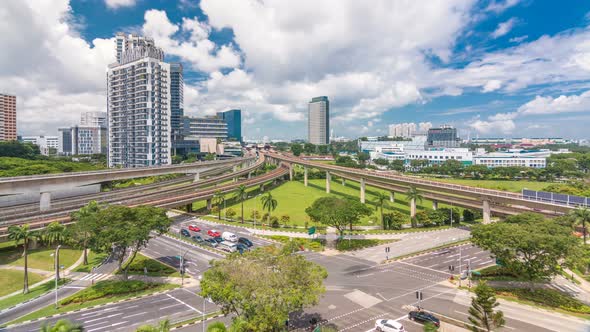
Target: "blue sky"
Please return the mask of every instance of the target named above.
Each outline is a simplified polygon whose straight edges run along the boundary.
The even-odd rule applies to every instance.
[[[561,136],[575,138],[589,138],[586,127],[590,119],[590,1],[512,0],[376,1],[370,6],[355,0],[291,1],[269,0],[44,0],[9,0],[0,4],[1,29],[15,32],[18,37],[3,35],[0,40],[10,51],[0,55],[0,90],[19,95],[19,134],[56,134],[57,127],[76,123],[82,110],[106,110],[104,75],[106,66],[114,58],[112,38],[117,31],[133,32],[151,36],[166,51],[168,61],[181,61],[185,68],[185,113],[192,115],[204,115],[231,108],[241,108],[244,113],[244,135],[248,138],[306,138],[306,104],[313,96],[328,95],[332,104],[332,126],[335,135],[350,137],[387,134],[387,124],[402,122],[430,122],[434,125],[451,124],[459,128],[461,136]]]

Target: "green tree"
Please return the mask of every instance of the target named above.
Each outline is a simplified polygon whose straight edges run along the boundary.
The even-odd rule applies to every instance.
[[[590,221],[590,209],[589,209],[585,207],[580,207],[570,212],[575,222],[575,224],[579,224],[582,225],[583,235],[583,243],[586,245],[587,234],[586,223]]]
[[[425,211],[421,211],[417,213],[416,212],[415,219],[414,217],[416,223],[419,224],[424,227],[430,227],[434,225],[434,224],[429,217],[429,214]]]
[[[503,262],[506,268],[516,275],[526,278],[530,283],[531,289],[534,281],[547,279],[559,273],[565,259],[575,252],[579,246],[578,240],[573,236],[569,227],[560,225],[552,220],[546,220],[540,215],[537,220],[524,221],[519,223],[501,222],[484,225],[477,225],[472,228],[472,239],[473,243],[484,249],[489,251],[499,260]]]
[[[385,216],[384,217],[385,223],[387,225],[387,229],[400,230],[401,230],[403,226],[407,221],[408,220],[407,216],[402,213],[398,211],[394,211],[383,215]]]
[[[316,146],[314,144],[310,143],[305,143],[303,149],[306,154],[312,154],[316,152]]]
[[[241,185],[235,189],[234,194],[235,199],[241,204],[241,219],[242,225],[244,222],[244,202],[247,198],[248,196],[247,189],[245,185]]]
[[[437,226],[443,225],[449,216],[446,215],[445,211],[435,210],[428,210],[427,213],[428,218],[432,224],[436,225]]]
[[[312,221],[336,228],[342,237],[342,235],[348,224],[352,230],[352,225],[358,223],[362,216],[368,216],[372,213],[371,209],[357,200],[349,199],[343,199],[331,196],[316,199],[310,207],[306,208],[305,212],[309,216]]]
[[[204,158],[206,162],[207,161],[211,161],[215,160],[216,156],[214,153],[207,153]]]
[[[114,248],[113,254],[118,261],[119,270],[123,271],[124,277],[126,280],[128,268],[134,260],[138,252],[145,247],[151,238],[153,233],[160,235],[166,232],[170,226],[171,220],[167,217],[165,209],[149,206],[143,206],[131,207],[116,205],[112,205],[97,212],[96,223],[88,246],[94,251],[98,253],[109,253]],[[127,257],[126,263],[123,267],[123,263]]]
[[[280,218],[280,220],[283,225],[283,226],[287,226],[290,221],[290,216],[288,215],[282,215]]]
[[[218,321],[212,323],[207,326],[207,332],[226,332],[227,330],[226,326],[225,325],[223,322]]]
[[[416,205],[417,201],[422,202],[423,198],[422,194],[416,187],[412,185],[408,190],[406,193],[406,199],[409,201],[410,205],[410,216],[413,220],[416,214]],[[412,220],[412,227],[416,227],[415,222],[416,221]]]
[[[71,214],[71,219],[75,222],[72,226],[68,227],[69,237],[75,244],[83,249],[83,265],[88,265],[88,257],[87,253],[88,249],[88,243],[90,235],[94,228],[96,223],[96,217],[101,207],[95,200],[91,201],[85,206],[76,211]]]
[[[301,144],[295,143],[293,143],[290,148],[291,151],[294,156],[300,156],[300,155],[303,150]]]
[[[215,192],[212,199],[213,204],[216,205],[218,212],[218,219],[221,220],[221,213],[223,205],[225,201],[225,194],[218,190],[218,191]]]
[[[381,224],[383,229],[386,229],[386,225],[384,221],[384,207],[387,207],[387,203],[389,200],[389,195],[386,194],[380,191],[379,190],[375,196],[375,200],[374,201],[376,210],[378,207],[380,210],[380,218]]]
[[[267,192],[264,196],[261,197],[261,201],[262,203],[263,209],[267,211],[267,212],[270,217],[272,211],[276,209],[278,205],[278,201],[272,196],[271,192]]]
[[[253,222],[256,223],[256,222],[260,217],[260,212],[257,210],[255,209],[251,211],[250,216],[251,219],[255,221]]]
[[[210,297],[220,308],[224,314],[232,314],[236,316],[234,323],[239,324],[241,331],[278,331],[283,327],[291,312],[309,307],[318,304],[321,295],[326,291],[322,281],[328,276],[324,268],[313,262],[307,261],[302,255],[292,255],[275,247],[266,247],[247,252],[242,255],[231,255],[223,260],[213,260],[210,268],[203,275],[200,295],[204,297]]]
[[[51,325],[45,323],[40,327],[40,332],[84,332],[84,329],[81,324],[76,323],[72,323],[71,321],[64,319],[59,319],[55,324]]]
[[[42,236],[44,242],[49,246],[55,244],[56,248],[64,241],[66,232],[65,227],[61,224],[57,222],[51,222],[45,229]],[[59,269],[60,264],[59,263],[59,254],[55,258],[56,262],[55,265],[56,273],[56,277],[59,281],[60,278]]]
[[[155,325],[148,325],[148,324],[140,326],[136,329],[136,332],[169,332],[171,329],[171,325],[169,319],[164,319],[166,320],[159,321],[158,325],[154,326]]]
[[[23,252],[22,256],[24,257],[24,275],[23,294],[27,294],[29,292],[28,283],[28,248],[30,241],[39,238],[39,233],[35,231],[31,231],[29,226],[30,225],[26,224],[17,226],[13,225],[8,228],[8,239],[15,241],[15,245],[19,245],[22,240],[23,246]]]
[[[364,166],[366,163],[366,161],[370,160],[370,155],[368,153],[364,152],[360,152],[357,154],[357,158],[360,164]]]
[[[232,219],[237,215],[236,211],[231,208],[227,208],[229,209],[226,209],[225,214],[226,217],[231,220]]]
[[[476,296],[472,298],[472,303],[469,309],[469,321],[476,326],[472,327],[473,332],[478,332],[482,329],[487,331],[491,331],[495,328],[504,326],[505,322],[502,311],[496,310],[499,304],[496,300],[494,289],[487,285],[486,281],[480,281],[480,282],[474,291]]]

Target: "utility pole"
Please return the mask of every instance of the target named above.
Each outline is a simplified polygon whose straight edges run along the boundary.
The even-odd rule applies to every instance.
[[[54,255],[55,273],[55,307],[57,310],[58,306],[58,283],[59,277],[58,279],[59,271],[58,260],[59,254],[59,250],[61,246],[62,245],[58,245],[56,249],[55,256]]]

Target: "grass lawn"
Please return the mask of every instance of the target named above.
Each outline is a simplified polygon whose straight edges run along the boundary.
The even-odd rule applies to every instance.
[[[88,265],[84,265],[82,264],[72,271],[77,272],[85,272],[90,273],[93,267],[95,267],[101,264],[102,262],[109,255],[106,253],[101,253],[99,254],[94,252],[90,250],[88,250]]]
[[[55,286],[55,282],[53,280],[45,283],[34,288],[30,288],[29,293],[25,294],[19,294],[0,300],[0,310],[6,309],[15,305],[26,301],[48,292],[54,290]],[[62,278],[57,284],[62,285],[68,281]],[[23,282],[20,279],[19,282]]]
[[[173,289],[179,287],[179,285],[146,283],[142,281],[112,281],[101,281],[90,287],[60,301],[60,307],[56,310],[53,304],[44,308],[21,317],[9,323],[12,324],[28,320],[71,311],[134,297],[151,293]]]
[[[358,182],[347,181],[345,186],[342,185],[340,180],[334,179],[331,183],[331,194],[325,193],[325,179],[310,179],[308,187],[303,186],[303,181],[288,181],[281,185],[271,190],[273,196],[278,202],[277,209],[271,214],[279,217],[283,215],[290,215],[290,225],[304,226],[307,220],[309,226],[314,226],[305,213],[305,209],[308,207],[318,198],[332,195],[343,198],[359,199],[360,191]],[[387,203],[391,206],[384,209],[384,213],[396,210],[408,215],[409,217],[409,205],[403,193],[395,193],[395,203]],[[261,194],[244,201],[244,212],[245,218],[249,219],[251,211],[255,209],[263,214],[262,204],[260,198]],[[375,208],[375,203],[373,202],[378,191],[384,191],[370,186],[366,186],[366,202],[371,208]],[[372,215],[361,220],[361,225],[380,225],[379,218],[379,211],[375,210]],[[428,200],[423,200],[418,206],[418,211],[432,207],[432,202]],[[235,217],[240,218],[240,204],[229,205],[229,201],[227,206],[235,210],[239,214]],[[439,207],[447,207],[443,204],[439,204]]]
[[[54,257],[50,255],[56,252],[54,248],[41,247],[37,249],[30,249],[28,252],[28,267],[49,271],[54,271]],[[22,245],[16,248],[13,246],[0,249],[0,265],[6,264],[16,266],[24,266],[24,259],[22,256]],[[82,251],[77,249],[61,248],[59,253],[60,255],[60,265],[64,265],[65,268],[69,267],[79,259]]]
[[[217,223],[222,224],[234,226],[239,226],[247,228],[266,230],[286,231],[293,232],[306,233],[309,231],[305,228],[297,227],[293,227],[283,228],[284,227],[276,228],[272,228],[268,226],[262,226],[259,220],[256,225],[246,220],[243,225],[239,219],[232,221],[223,220],[223,214],[221,222],[216,216],[208,215],[206,216],[201,216],[200,218]],[[320,229],[317,229],[316,232],[321,234],[325,234],[325,229],[324,228]]]
[[[139,275],[144,275],[144,268],[147,267],[147,276],[164,277],[181,277],[180,273],[175,269],[156,260],[145,256],[139,253],[133,261],[130,266],[128,270],[128,274]],[[123,271],[118,271],[117,274],[123,274]]]
[[[12,293],[16,291],[22,290],[23,284],[24,275],[24,271],[18,270],[10,270],[2,269],[0,272],[0,285],[3,285],[0,288],[0,296],[3,296]],[[29,271],[28,276],[29,285],[32,285],[44,279],[41,275],[33,273]]]
[[[524,180],[515,181],[505,180],[484,180],[464,179],[442,178],[432,178],[428,177],[429,180],[452,183],[482,188],[501,190],[513,192],[520,192],[524,189],[537,190],[541,190],[552,183],[549,182],[528,181]]]

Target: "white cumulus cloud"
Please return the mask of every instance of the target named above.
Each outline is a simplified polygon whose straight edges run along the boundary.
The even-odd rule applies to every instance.
[[[104,0],[107,7],[111,8],[112,9],[117,9],[123,7],[131,7],[135,5],[136,4],[136,0]]]
[[[496,29],[492,32],[491,36],[494,38],[498,38],[505,35],[512,30],[512,29],[518,22],[519,21],[515,18],[510,18],[510,19],[504,22],[500,23]]]

